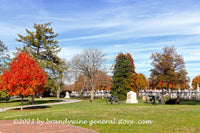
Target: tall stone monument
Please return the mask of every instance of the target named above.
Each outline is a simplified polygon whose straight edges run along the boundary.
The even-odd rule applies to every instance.
[[[138,103],[137,96],[137,94],[135,92],[131,91],[127,93],[127,98],[126,103],[130,103],[130,104],[134,103]]]

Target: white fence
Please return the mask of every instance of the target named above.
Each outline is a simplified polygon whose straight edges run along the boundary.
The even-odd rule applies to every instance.
[[[178,98],[188,100],[190,99],[191,101],[191,99],[195,100],[200,99],[200,91],[196,90],[166,90],[162,89],[164,90],[140,90],[139,92],[139,96],[146,96],[151,94],[152,95],[162,95],[166,96],[167,95],[171,98]]]
[[[102,90],[98,90],[100,91],[94,91],[94,97],[97,98],[101,98],[110,97],[111,95],[109,89],[108,91]],[[73,91],[72,92],[70,95],[69,93],[70,97],[76,97],[74,98],[80,97],[81,94],[79,93],[81,92]],[[89,98],[91,94],[91,92],[90,91],[86,91],[83,93],[83,97],[85,98]]]
[[[155,95],[159,95],[168,96],[171,98],[178,98],[188,100],[194,99],[192,100],[200,99],[200,91],[194,90],[166,90],[162,89],[164,90],[139,90],[138,92],[139,96]],[[111,96],[110,90],[106,91],[104,90],[100,90],[98,91],[94,91],[94,97],[97,98],[103,98]],[[77,98],[81,96],[80,92],[75,91],[71,91],[73,92],[68,95],[72,98],[74,98],[72,97]],[[90,91],[86,91],[83,93],[83,97],[85,98],[89,98],[91,94],[91,92]]]

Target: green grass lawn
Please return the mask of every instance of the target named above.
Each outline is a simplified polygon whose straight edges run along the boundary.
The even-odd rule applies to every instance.
[[[11,110],[4,112],[0,112],[0,120],[5,120],[24,119],[49,121],[56,120],[72,120],[77,122],[83,120],[87,121],[87,124],[73,124],[75,125],[88,128],[93,129],[99,132],[105,133],[116,132],[120,133],[131,132],[146,132],[144,133],[153,132],[162,132],[166,133],[179,132],[186,132],[190,133],[195,132],[200,132],[200,108],[199,101],[194,104],[189,103],[185,102],[181,102],[182,105],[156,105],[146,104],[140,100],[138,104],[125,104],[125,102],[121,102],[123,104],[115,105],[106,104],[104,100],[95,100],[91,104],[88,99],[77,103],[64,104],[49,106],[47,108],[43,108],[35,110],[26,110],[22,111],[16,110]],[[93,122],[100,120],[106,122],[113,120],[113,124],[98,124]],[[152,124],[147,123],[145,124],[140,123],[145,121],[147,122],[151,121]],[[122,119],[124,123],[120,123]],[[136,123],[130,123],[134,121]]]
[[[11,100],[8,101],[10,102],[6,102],[5,100],[0,101],[0,108],[9,107],[21,106],[21,99],[16,99],[18,100],[14,99],[16,100],[11,99]],[[34,104],[40,104],[49,103],[53,103],[61,101],[62,100],[56,100],[44,99],[40,100],[42,99],[35,99]],[[25,106],[26,105],[30,105],[29,99],[24,99],[23,105]]]

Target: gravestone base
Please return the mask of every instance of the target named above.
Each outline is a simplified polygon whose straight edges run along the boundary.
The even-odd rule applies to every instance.
[[[130,103],[130,104],[134,103],[138,103],[138,100],[131,100],[133,101],[129,100],[126,100],[126,103]]]

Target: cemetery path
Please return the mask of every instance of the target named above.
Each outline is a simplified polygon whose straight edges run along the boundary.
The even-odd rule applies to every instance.
[[[62,124],[54,122],[31,121],[30,123],[24,123],[19,120],[15,119],[16,120],[0,120],[0,133],[28,133],[26,132],[31,133],[98,133],[97,131],[85,128],[72,125]],[[62,100],[61,102],[51,103],[41,104],[33,105],[29,105],[23,107],[25,108],[30,107],[34,107],[52,105],[65,104],[69,103],[73,103],[82,101],[83,100],[69,99],[48,99],[49,100]],[[0,112],[1,112],[12,109],[20,109],[21,107],[22,106],[18,106],[16,107],[12,107],[0,108]],[[46,99],[42,99],[42,100],[46,100]]]
[[[81,127],[73,126],[74,125],[58,124],[52,124],[48,123],[38,124],[37,122],[30,124],[20,124],[15,122],[17,121],[7,120],[0,120],[0,133],[98,133],[98,132],[93,130]]]
[[[33,107],[41,107],[39,106],[43,107],[41,106],[55,105],[62,104],[73,103],[82,101],[83,100],[71,99],[47,99],[50,100],[62,100],[62,101],[54,103],[49,103],[41,104],[29,105],[23,106],[23,108],[27,108],[30,107],[28,108]],[[10,107],[0,108],[0,112],[2,112],[12,109],[20,109],[21,107],[22,106],[17,106],[15,107]],[[41,99],[44,100],[46,99]]]

